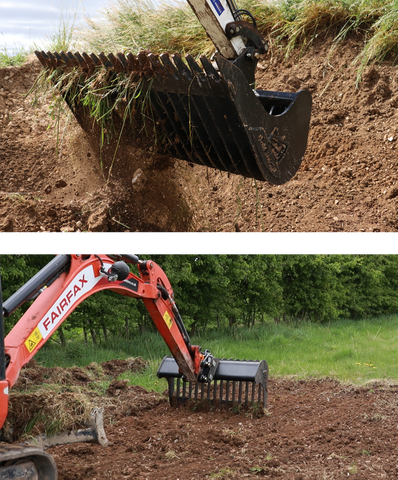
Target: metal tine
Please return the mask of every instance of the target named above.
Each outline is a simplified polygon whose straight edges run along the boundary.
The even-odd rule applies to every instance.
[[[58,65],[57,58],[50,52],[45,53],[46,52],[42,52],[42,54],[44,54],[44,57],[46,60],[47,65],[53,67],[53,68],[57,68],[61,65]]]
[[[239,385],[238,401],[239,405],[240,404],[242,400],[242,383],[240,380]]]
[[[214,67],[212,63],[208,60],[206,56],[202,55],[201,54],[200,59],[200,60],[207,75],[214,77],[215,81],[220,81],[220,77],[219,73]]]
[[[178,403],[181,397],[180,392],[181,385],[181,381],[179,377],[177,379],[176,397],[177,404],[178,406]]]
[[[229,402],[229,393],[230,381],[227,380],[226,383],[226,404],[230,403]]]
[[[63,51],[62,50],[59,54],[63,62],[69,66],[70,66],[70,62],[71,63],[69,58],[65,52]]]
[[[207,400],[209,404],[210,402],[210,401],[211,395],[210,397],[211,391],[211,386],[209,382],[207,385]]]
[[[92,54],[91,52],[90,57],[92,60],[95,66],[101,66],[102,64],[99,58],[93,53]]]
[[[83,52],[82,55],[85,61],[88,66],[88,75],[90,76],[94,73],[95,69],[95,64],[90,56],[85,52]]]
[[[190,54],[187,54],[185,57],[187,61],[189,66],[195,77],[199,86],[203,88],[204,85],[208,85],[209,83],[207,75]]]
[[[126,57],[127,60],[131,71],[135,71],[135,72],[139,70],[139,63],[137,58],[130,52],[129,52]]]
[[[153,76],[153,68],[150,62],[149,63],[148,55],[146,51],[140,51],[137,56],[138,61],[139,65],[139,70],[143,75],[147,75],[151,77]]]
[[[107,58],[108,56],[108,59],[112,64],[114,68],[117,73],[124,73],[125,71],[123,67],[123,65],[119,60],[113,53],[108,53]]]
[[[74,54],[72,52],[68,51],[66,54],[73,66],[78,67],[80,67],[80,63],[77,58],[75,58]]]
[[[224,382],[222,379],[220,382],[220,405],[223,401],[223,386]]]
[[[160,55],[160,58],[163,64],[167,70],[169,74],[173,75],[177,80],[179,76],[178,74],[178,71],[173,63],[170,59],[170,57],[168,53],[164,53]]]
[[[148,55],[148,59],[152,66],[155,73],[161,74],[163,76],[167,75],[167,70],[159,60],[159,57],[156,55],[151,53],[151,54]]]
[[[232,402],[235,402],[236,388],[236,381],[233,381],[232,392]]]
[[[85,73],[87,72],[89,68],[85,60],[79,52],[75,52],[74,55],[78,62],[79,62],[79,66],[83,69]]]
[[[173,54],[172,57],[174,63],[177,69],[180,73],[184,75],[190,80],[192,79],[192,73],[186,65],[182,60],[180,55],[178,54]]]
[[[189,382],[189,389],[188,398],[191,399],[192,397],[192,390],[193,390],[192,386],[192,382]]]
[[[198,398],[198,385],[199,385],[197,381],[195,384],[195,400],[199,399]]]
[[[56,59],[54,60],[57,68],[62,68],[65,66],[65,62],[64,60],[58,52],[53,52],[51,55],[51,51],[47,53],[50,54],[51,58],[52,58]]]
[[[52,63],[50,59],[47,54],[43,51],[39,52],[40,51],[35,51],[36,56],[38,57],[43,66],[48,67],[53,67]]]
[[[190,68],[193,73],[197,75],[204,75],[205,77],[205,74],[203,70],[190,54],[187,54],[185,57]]]
[[[117,52],[116,55],[117,58],[123,67],[124,72],[125,71],[129,71],[128,70],[129,65],[127,60],[125,56],[122,52]]]
[[[255,384],[256,383],[252,382],[252,399],[251,401],[253,405],[255,402]]]
[[[248,403],[249,387],[249,383],[247,380],[245,383],[245,405],[249,404]]]
[[[55,67],[56,68],[64,68],[66,64],[65,59],[57,52],[47,52],[47,55],[51,62]]]
[[[202,401],[204,397],[205,387],[205,386],[203,382],[201,385],[201,399]]]
[[[183,381],[183,388],[182,395],[183,403],[186,399],[186,383],[187,382]]]
[[[100,52],[98,55],[99,58],[103,66],[108,70],[114,70],[114,67],[112,63],[107,57],[104,53],[105,52]]]

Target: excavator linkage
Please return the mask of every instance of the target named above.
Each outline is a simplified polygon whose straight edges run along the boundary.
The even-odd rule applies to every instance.
[[[83,90],[94,73],[100,68],[117,83],[119,78],[130,78],[132,87],[139,81],[145,85],[152,108],[167,140],[166,151],[176,158],[231,173],[278,185],[286,183],[295,175],[302,162],[307,144],[312,102],[310,93],[305,89],[296,93],[253,90],[242,71],[238,67],[218,53],[214,54],[216,64],[201,55],[199,65],[191,55],[186,55],[185,62],[177,53],[171,56],[166,53],[159,56],[143,51],[136,56],[130,53],[102,54],[41,52],[35,51],[36,55],[44,67],[52,71],[68,72],[74,69],[81,74],[79,80],[79,89]],[[75,92],[71,95],[67,90],[62,94],[84,130],[91,127],[91,123],[84,120],[88,115]],[[134,136],[125,129],[123,136],[134,142]]]
[[[172,406],[178,406],[192,400],[197,402],[222,408],[245,408],[255,405],[266,408],[267,403],[268,366],[265,360],[260,361],[223,359],[219,361],[212,383],[186,382],[179,372],[178,366],[173,357],[167,355],[162,361],[157,373],[158,378],[166,378],[168,383],[169,401]]]

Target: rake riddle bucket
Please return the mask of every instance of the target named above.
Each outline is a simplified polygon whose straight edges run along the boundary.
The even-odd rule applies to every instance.
[[[266,361],[253,361],[225,359],[220,360],[212,383],[194,383],[184,381],[178,367],[173,357],[167,355],[162,361],[157,373],[158,378],[167,378],[170,404],[176,407],[192,399],[197,402],[223,408],[240,407],[248,407],[256,405],[266,408],[267,404],[268,367]]]
[[[166,53],[159,56],[143,51],[136,56],[130,54],[94,54],[35,52],[43,66],[52,70],[70,71],[77,68],[81,73],[78,87],[83,90],[87,82],[98,69],[103,69],[114,81],[130,76],[132,83],[143,80],[149,92],[149,100],[167,139],[167,151],[174,157],[194,163],[274,184],[282,184],[290,180],[296,173],[303,159],[307,144],[312,102],[310,93],[306,90],[294,93],[253,90],[241,70],[219,54],[214,55],[218,69],[204,56],[200,56],[201,66],[188,54],[185,63],[177,53],[171,57]],[[83,127],[90,122],[81,122],[82,114],[79,110],[78,95],[68,99],[68,93],[64,93],[64,98]]]

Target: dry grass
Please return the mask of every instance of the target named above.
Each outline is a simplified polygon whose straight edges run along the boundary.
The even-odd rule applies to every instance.
[[[150,0],[116,0],[109,3],[109,7],[102,10],[102,16],[101,20],[86,19],[89,28],[77,30],[76,35],[77,46],[83,50],[97,52],[103,51],[108,52],[129,52],[136,53],[141,50],[148,49],[159,54],[165,52],[191,53],[192,55],[209,54],[214,51],[214,47],[210,41],[187,3],[182,1],[172,2],[165,0],[155,6]]]
[[[10,395],[9,412],[4,430],[11,434],[11,439],[16,440],[25,436],[36,436],[42,433],[49,435],[64,431],[81,428],[87,423],[93,406],[86,395],[79,391],[62,392],[43,389],[34,393],[24,394],[14,392]]]

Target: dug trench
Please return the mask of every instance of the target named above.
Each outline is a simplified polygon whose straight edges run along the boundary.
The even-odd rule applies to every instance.
[[[164,395],[131,384],[117,377],[125,370],[139,371],[145,367],[145,362],[140,358],[126,361],[114,360],[101,365],[93,364],[84,368],[44,368],[33,361],[24,368],[11,396],[8,428],[14,427],[15,442],[24,440],[22,425],[30,425],[29,435],[36,435],[43,432],[42,415],[51,415],[54,423],[62,421],[71,428],[81,426],[86,411],[93,406],[104,408],[105,430],[110,444],[106,447],[89,443],[56,446],[47,450],[54,458],[58,467],[60,480],[139,479],[170,480],[211,479],[278,478],[295,480],[304,479],[341,479],[346,478],[365,479],[396,478],[398,474],[398,438],[397,433],[398,386],[379,382],[371,382],[361,387],[340,383],[332,379],[272,378],[269,383],[269,400],[267,409],[255,418],[250,412],[238,414],[231,411],[195,411],[184,407],[172,408]],[[50,387],[43,391],[43,383]],[[104,392],[98,392],[99,383]]]
[[[287,60],[274,46],[257,68],[257,88],[269,90],[292,92],[305,88],[312,93],[313,105],[308,146],[302,165],[294,178],[283,186],[275,186],[181,161],[147,149],[145,135],[137,135],[137,143],[115,150],[106,145],[100,150],[81,129],[73,117],[62,115],[58,132],[53,129],[60,112],[51,106],[51,96],[25,96],[40,72],[40,65],[34,57],[21,67],[10,67],[0,70],[0,231],[326,231],[398,231],[397,141],[398,137],[398,67],[388,62],[366,68],[360,83],[356,84],[359,63],[352,64],[363,47],[363,37],[352,36],[331,52],[332,38],[319,39],[301,57],[296,51]]]

